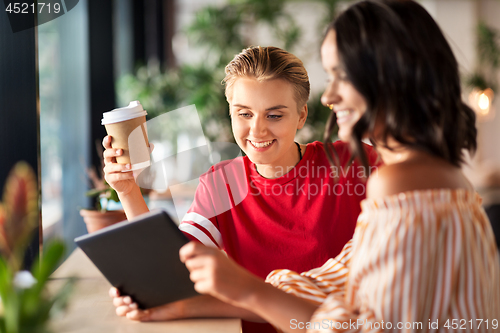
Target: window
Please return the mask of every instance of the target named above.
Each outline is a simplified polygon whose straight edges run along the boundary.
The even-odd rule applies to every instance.
[[[74,238],[85,233],[86,229],[79,214],[79,208],[87,206],[89,200],[84,196],[87,189],[86,169],[89,164],[89,82],[87,1],[81,0],[77,6],[69,12],[55,20],[38,26],[39,89],[40,93],[40,146],[41,152],[42,218],[45,239],[56,236],[64,238],[70,251],[74,248]]]

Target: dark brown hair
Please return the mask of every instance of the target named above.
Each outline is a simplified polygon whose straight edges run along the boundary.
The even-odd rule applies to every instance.
[[[476,140],[475,113],[461,101],[461,89],[457,62],[448,43],[437,24],[421,5],[411,0],[388,0],[383,1],[362,1],[351,6],[336,19],[326,31],[336,30],[336,39],[340,60],[349,80],[355,88],[366,99],[367,110],[353,128],[351,140],[351,150],[364,166],[368,168],[368,161],[360,140],[367,135],[375,143],[374,130],[376,122],[384,123],[382,138],[377,137],[377,143],[387,148],[387,138],[392,137],[403,145],[426,152],[445,159],[455,166],[460,166],[464,161],[463,148],[473,153],[477,147]],[[335,113],[332,112],[325,133],[325,147],[329,145],[336,121]],[[332,152],[325,149],[332,164],[333,162]]]

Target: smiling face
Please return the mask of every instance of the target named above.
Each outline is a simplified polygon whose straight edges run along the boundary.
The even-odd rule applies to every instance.
[[[267,168],[287,170],[297,164],[299,159],[297,148],[293,141],[297,130],[303,127],[307,116],[307,106],[303,106],[299,113],[292,85],[284,80],[278,79],[261,81],[248,77],[243,77],[236,80],[231,89],[230,110],[233,132],[236,142],[263,175],[262,170]]]
[[[345,72],[339,59],[338,50],[336,40],[336,34],[334,30],[330,30],[326,36],[321,48],[322,63],[325,70],[328,75],[328,84],[326,89],[321,98],[322,103],[326,106],[330,106],[335,113],[337,118],[337,123],[339,127],[338,136],[343,141],[348,141],[351,136],[353,127],[365,112],[367,105],[365,100],[362,96],[349,81]]]

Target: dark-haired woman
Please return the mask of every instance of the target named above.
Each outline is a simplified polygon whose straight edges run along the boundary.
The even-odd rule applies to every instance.
[[[350,143],[352,151],[364,165],[367,159],[361,148],[361,139],[369,138],[374,144],[385,165],[369,178],[367,199],[363,203],[355,234],[339,256],[326,262],[322,267],[300,274],[287,270],[270,273],[267,286],[216,251],[191,243],[181,249],[181,257],[190,271],[197,290],[253,312],[285,331],[328,331],[373,332],[386,331],[425,332],[429,331],[492,332],[500,328],[500,271],[498,255],[491,228],[481,205],[481,200],[462,173],[463,150],[474,151],[476,147],[475,113],[462,102],[457,62],[439,27],[420,5],[412,1],[364,1],[351,6],[329,28],[321,49],[323,65],[329,76],[329,84],[321,100],[333,110],[326,134],[327,140],[335,121],[339,126],[339,136]],[[334,151],[327,151],[334,163]]]

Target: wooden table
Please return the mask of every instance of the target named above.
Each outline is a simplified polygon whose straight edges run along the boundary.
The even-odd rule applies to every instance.
[[[165,322],[150,322],[146,323],[134,322],[122,317],[117,316],[111,299],[108,295],[108,291],[111,286],[93,264],[81,250],[77,248],[63,264],[55,271],[49,284],[49,289],[56,290],[65,282],[68,277],[73,276],[78,278],[70,300],[69,308],[62,317],[54,319],[50,328],[56,333],[137,333],[164,333],[168,332],[177,333],[197,333],[201,332],[214,333],[241,333],[241,321],[237,319],[200,319],[180,320]]]

